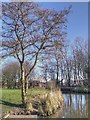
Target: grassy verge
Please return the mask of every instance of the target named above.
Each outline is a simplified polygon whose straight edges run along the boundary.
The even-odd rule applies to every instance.
[[[2,89],[1,91],[0,89],[0,94],[2,91],[2,96],[0,100],[0,104],[2,105],[2,115],[3,117],[6,113],[6,112],[14,109],[19,107],[21,104],[21,91],[20,90],[12,89]]]
[[[5,115],[6,112],[17,108],[21,106],[21,90],[19,89],[3,89],[1,90],[0,88],[0,93],[2,93],[2,97],[0,99],[0,103],[2,106],[2,116]],[[48,90],[40,89],[31,89],[27,91],[29,92],[28,93],[31,97],[29,98],[33,98],[32,97],[32,96],[36,96],[40,94],[41,95],[42,93],[42,95],[47,92],[48,92]]]

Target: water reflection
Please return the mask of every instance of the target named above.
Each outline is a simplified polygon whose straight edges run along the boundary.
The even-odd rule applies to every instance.
[[[64,104],[62,109],[58,111],[57,112],[56,114],[51,117],[60,118],[88,118],[88,95],[84,94],[65,94],[63,95],[64,97]]]

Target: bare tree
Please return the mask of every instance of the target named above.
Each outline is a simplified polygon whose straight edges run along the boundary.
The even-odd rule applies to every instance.
[[[18,84],[20,84],[20,71],[18,63],[14,62],[12,63],[6,64],[4,68],[2,70],[2,87],[13,88],[17,88],[17,81],[18,79]]]
[[[75,45],[73,47],[73,66],[74,70],[73,68],[74,72],[74,79],[87,79],[87,75],[85,71],[85,68],[89,67],[88,66],[88,50],[86,42],[84,39],[77,37],[75,40]]]
[[[55,46],[56,44],[61,45],[62,43],[61,39],[63,38],[64,32],[66,30],[64,30],[67,20],[67,15],[68,15],[70,11],[70,7],[69,9],[65,9],[61,11],[57,11],[53,10],[54,11],[46,10],[42,10],[35,4],[31,2],[13,2],[11,3],[2,3],[2,8],[3,34],[3,38],[2,47],[3,53],[2,57],[4,57],[11,56],[17,59],[20,65],[20,69],[22,88],[22,103],[25,104],[26,102],[26,96],[28,87],[28,77],[35,66],[39,58],[39,54],[48,48],[48,49]],[[25,73],[24,65],[25,61],[30,61],[28,62],[33,64],[32,65],[26,74]]]
[[[60,81],[59,79],[60,69],[62,69],[62,67],[61,62],[63,58],[63,54],[62,47],[61,48],[59,47],[60,48],[56,47],[54,51],[55,62],[56,70],[56,76],[57,86]],[[60,66],[61,64],[61,68]],[[62,72],[62,71],[61,70],[61,72]]]

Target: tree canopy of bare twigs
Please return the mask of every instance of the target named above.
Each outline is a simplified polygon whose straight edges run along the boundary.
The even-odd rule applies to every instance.
[[[20,64],[22,88],[22,102],[25,103],[25,97],[27,92],[28,86],[28,77],[31,72],[35,66],[39,58],[40,53],[41,53],[46,49],[57,46],[61,46],[63,45],[63,41],[66,34],[65,29],[66,28],[67,16],[70,12],[70,8],[59,11],[51,10],[44,10],[40,9],[38,5],[32,2],[10,2],[8,3],[2,3],[2,28],[3,32],[2,37],[3,37],[2,46],[2,57],[5,58],[8,56],[10,57],[11,56],[17,59]],[[32,65],[26,74],[25,75],[24,65],[25,61],[30,61],[28,62]]]

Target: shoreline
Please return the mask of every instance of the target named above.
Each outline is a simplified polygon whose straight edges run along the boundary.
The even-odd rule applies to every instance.
[[[90,94],[90,90],[81,90],[78,88],[69,88],[71,87],[63,88],[65,87],[61,88],[61,92],[64,93],[70,93],[68,94],[72,93],[76,94],[74,93],[79,94]]]

